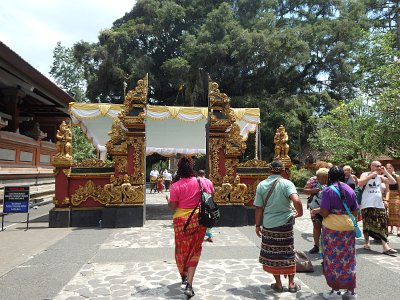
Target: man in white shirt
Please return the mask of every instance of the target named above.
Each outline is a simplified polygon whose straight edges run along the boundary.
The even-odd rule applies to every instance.
[[[172,179],[172,174],[166,169],[163,173],[164,183],[166,191],[169,191],[170,186]]]
[[[388,246],[388,218],[386,210],[387,204],[383,200],[380,186],[384,183],[385,185],[392,184],[396,182],[393,177],[389,174],[384,166],[383,167],[379,161],[372,161],[370,165],[370,172],[363,173],[358,181],[359,188],[365,186],[362,195],[362,199],[360,207],[361,209],[363,220],[363,230],[365,241],[364,249],[369,250],[371,249],[369,239],[370,236],[375,239],[381,242],[383,249],[383,254],[394,256],[398,252]],[[382,171],[385,176],[381,175]]]

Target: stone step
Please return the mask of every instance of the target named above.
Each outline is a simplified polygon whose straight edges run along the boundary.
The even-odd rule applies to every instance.
[[[168,208],[167,204],[147,204],[146,207],[146,219],[149,220],[172,220],[173,215],[173,211],[172,211]]]

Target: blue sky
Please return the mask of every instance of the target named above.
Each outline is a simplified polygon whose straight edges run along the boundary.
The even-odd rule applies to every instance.
[[[0,0],[0,40],[34,67],[47,77],[53,60],[52,54],[57,42],[60,41],[63,46],[69,47],[81,40],[92,42],[98,42],[97,38],[100,31],[112,27],[112,22],[121,17],[134,6],[136,0]]]

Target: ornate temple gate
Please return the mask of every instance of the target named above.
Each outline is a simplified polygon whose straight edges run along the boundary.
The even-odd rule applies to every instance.
[[[109,140],[106,145],[108,155],[112,158],[113,165],[109,166],[101,160],[93,159],[75,165],[72,160],[71,137],[71,129],[69,124],[63,123],[57,134],[57,144],[58,154],[53,157],[53,164],[55,168],[56,188],[54,202],[55,207],[50,211],[49,227],[63,227],[98,226],[100,222],[102,227],[132,227],[143,226],[145,221],[145,209],[144,205],[145,195],[145,114],[148,86],[147,76],[137,82],[137,87],[126,94],[122,110],[113,122]],[[235,123],[236,118],[230,106],[228,96],[218,90],[218,84],[209,80],[209,95],[211,114],[210,118],[208,151],[209,175],[215,186],[215,200],[221,207],[221,215],[220,226],[241,226],[254,223],[254,212],[252,205],[257,183],[269,176],[270,172],[269,163],[255,159],[239,165],[239,159],[247,147],[241,137],[239,124]],[[280,149],[286,149],[287,144],[280,146],[278,138],[276,142],[275,157],[284,160],[286,168],[291,166],[290,160]]]

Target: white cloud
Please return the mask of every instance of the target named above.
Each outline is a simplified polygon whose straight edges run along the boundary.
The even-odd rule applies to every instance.
[[[100,31],[112,27],[112,23],[117,19],[123,17],[125,13],[130,11],[135,4],[135,0],[17,0],[8,0],[6,1],[0,1],[0,40],[34,67],[47,76],[53,60],[52,54],[57,42],[60,41],[62,45],[70,47],[75,43],[81,40],[92,42],[97,42]]]

